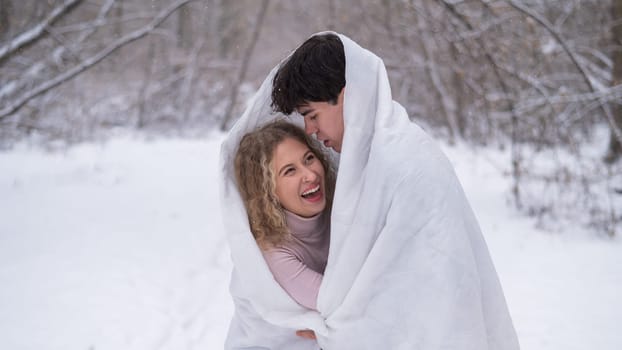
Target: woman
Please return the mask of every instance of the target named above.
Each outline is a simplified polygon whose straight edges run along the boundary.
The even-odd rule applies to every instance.
[[[246,134],[242,139],[236,154],[234,164],[237,184],[247,212],[251,231],[275,279],[298,304],[313,310],[317,310],[317,298],[328,256],[329,240],[329,212],[334,186],[334,175],[326,157],[320,150],[316,142],[309,138],[299,127],[284,121],[277,121],[268,124],[253,132]]]

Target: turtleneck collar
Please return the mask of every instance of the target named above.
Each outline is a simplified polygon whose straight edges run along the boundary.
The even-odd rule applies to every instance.
[[[325,217],[325,211],[324,211],[312,217],[306,218],[293,213],[287,210],[284,210],[285,215],[286,223],[292,234],[293,235],[300,238],[309,237],[319,234],[323,233],[325,226],[326,222]]]

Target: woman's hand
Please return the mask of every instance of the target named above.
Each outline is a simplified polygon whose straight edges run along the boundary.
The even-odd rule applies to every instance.
[[[296,330],[296,335],[307,339],[315,340],[317,339],[315,335],[314,331],[310,330],[298,330],[297,332]]]

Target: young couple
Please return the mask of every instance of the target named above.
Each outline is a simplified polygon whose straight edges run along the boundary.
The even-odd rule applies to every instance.
[[[449,162],[425,132],[410,120],[403,107],[393,100],[383,61],[345,36],[324,31],[311,37],[270,73],[241,118],[232,129],[221,149],[222,182],[221,193],[223,216],[234,264],[230,290],[236,307],[224,348],[232,349],[518,349],[518,343],[501,288],[479,227]]]

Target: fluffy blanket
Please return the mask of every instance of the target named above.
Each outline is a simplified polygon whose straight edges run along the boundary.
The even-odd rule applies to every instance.
[[[234,180],[233,159],[240,137],[264,123],[283,116],[275,114],[270,109],[270,95],[275,68],[268,76],[243,115],[232,129],[221,148],[221,199],[225,226],[234,265],[230,288],[235,307],[225,347],[229,349],[448,349],[518,349],[518,343],[499,282],[479,227],[451,165],[436,145],[420,127],[410,121],[404,108],[393,100],[385,67],[381,59],[343,35],[339,35],[344,45],[346,57],[346,84],[344,102],[345,131],[341,154],[338,158],[338,175],[331,219],[331,240],[328,262],[318,299],[318,312],[308,310],[294,302],[274,280],[250,232],[247,217]],[[318,337],[317,342],[296,337],[294,331],[298,329],[313,329]],[[302,116],[290,116],[291,123],[302,124]]]

